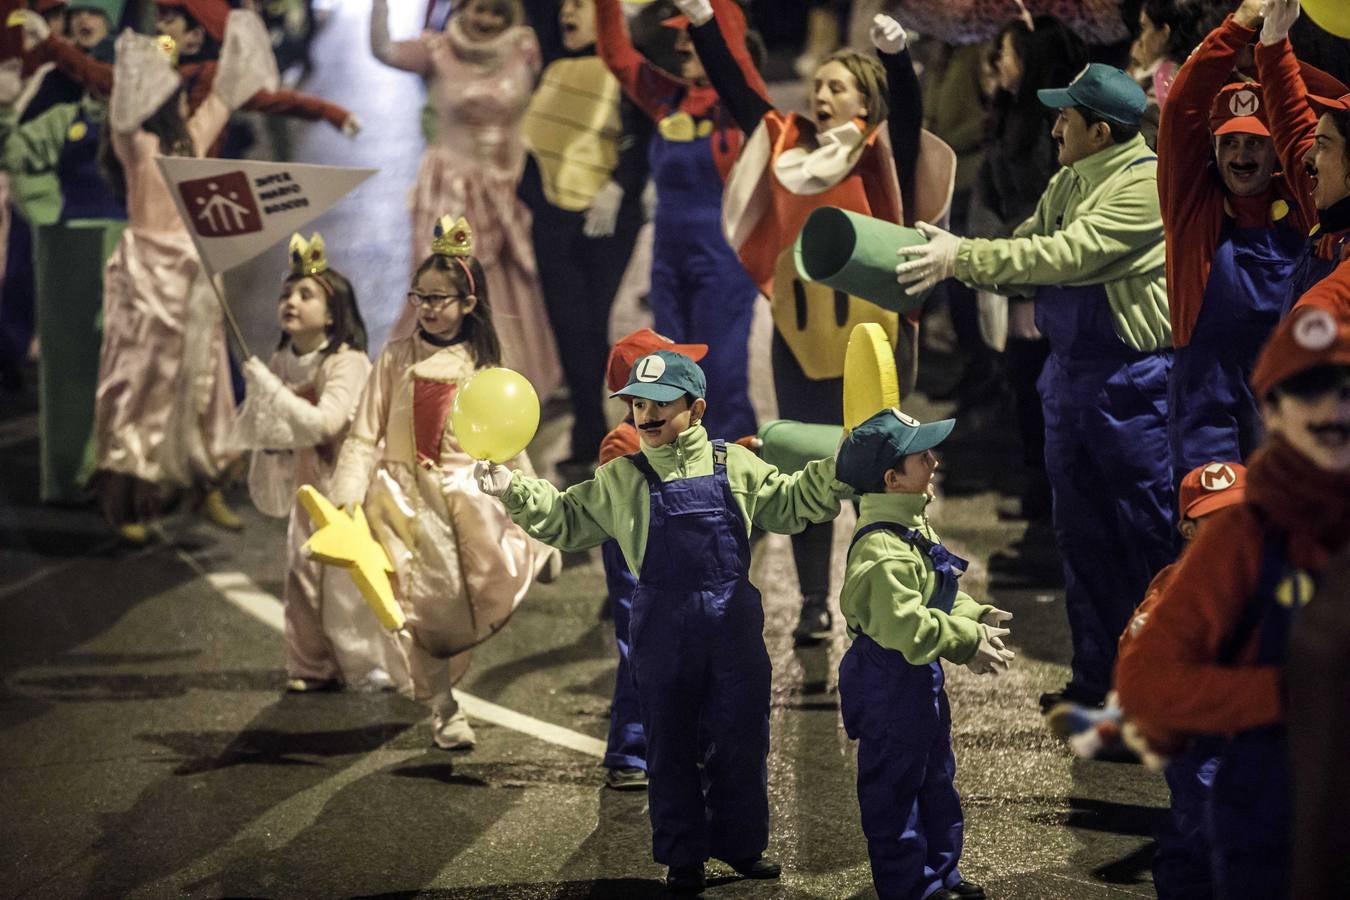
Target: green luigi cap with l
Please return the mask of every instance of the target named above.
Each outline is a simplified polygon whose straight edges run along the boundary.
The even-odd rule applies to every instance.
[[[667,350],[659,350],[638,359],[633,365],[628,383],[624,388],[611,394],[612,398],[641,398],[663,403],[675,401],[687,394],[698,400],[706,397],[706,378],[701,368],[691,359],[683,354]]]
[[[120,22],[125,4],[125,0],[70,0],[66,8],[71,12],[82,10],[88,10],[102,13],[107,19],[111,28],[116,28]]]
[[[850,486],[859,494],[884,492],[884,473],[900,464],[903,457],[933,448],[945,440],[954,428],[955,419],[947,419],[925,424],[892,407],[876,413],[850,432],[839,448],[836,463],[836,479]]]
[[[1138,83],[1122,70],[1103,63],[1089,63],[1065,88],[1037,90],[1037,97],[1043,105],[1056,109],[1078,106],[1088,108],[1104,118],[1121,125],[1131,127],[1138,126],[1147,104],[1146,95]]]

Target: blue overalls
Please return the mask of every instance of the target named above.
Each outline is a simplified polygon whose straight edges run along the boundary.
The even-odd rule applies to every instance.
[[[1200,738],[1170,761],[1163,773],[1170,793],[1168,817],[1155,836],[1158,845],[1152,861],[1154,886],[1159,900],[1191,900],[1214,897],[1206,816],[1209,790],[1212,786],[1217,765],[1215,740],[1211,738]]]
[[[58,156],[56,171],[61,184],[63,204],[61,215],[61,222],[82,219],[125,219],[127,214],[124,202],[115,197],[110,189],[98,163],[98,151],[101,130],[107,123],[90,117],[82,104],[67,131],[67,138]]]
[[[646,770],[646,742],[641,719],[640,703],[633,679],[630,660],[630,625],[633,596],[637,582],[628,567],[617,541],[610,539],[601,546],[602,558],[619,656],[611,707],[606,753],[602,765],[607,768],[634,767]]]
[[[653,329],[679,343],[706,343],[709,351],[699,364],[707,376],[709,406],[702,422],[711,437],[732,440],[757,432],[756,417],[748,395],[748,343],[758,289],[727,242],[723,232],[721,206],[723,182],[713,159],[712,141],[728,142],[726,129],[735,125],[720,121],[727,114],[719,109],[717,121],[699,120],[707,133],[689,140],[670,140],[658,128],[649,145],[650,167],[658,198],[654,219],[654,239],[649,300],[654,319]]]
[[[1305,239],[1300,253],[1296,260],[1286,287],[1282,294],[1283,298],[1281,317],[1288,314],[1299,298],[1308,290],[1328,275],[1335,268],[1340,257],[1338,252],[1333,259],[1324,259],[1317,254],[1317,246],[1321,239],[1321,234],[1315,231],[1313,235]]]
[[[714,474],[662,482],[641,452],[627,457],[645,477],[650,490],[650,522],[630,623],[630,658],[647,738],[648,795],[655,861],[673,867],[700,865],[710,856],[733,862],[758,860],[768,845],[767,767],[771,665],[762,637],[764,618],[760,594],[748,580],[749,550],[746,524],[727,479],[725,442],[713,441]]]
[[[914,666],[898,651],[883,647],[865,634],[857,634],[840,663],[839,690],[843,721],[849,738],[859,740],[857,790],[874,885],[881,900],[920,900],[940,889],[953,887],[962,881],[958,866],[962,848],[964,825],[959,797],[954,787],[955,761],[951,746],[951,720],[941,661]],[[856,531],[849,552],[865,534],[877,529],[888,529],[927,554],[934,564],[935,586],[927,605],[949,614],[956,596],[958,579],[968,563],[914,531],[895,522],[874,522]]]
[[[1201,308],[1188,346],[1176,348],[1169,384],[1170,436],[1174,487],[1194,468],[1214,461],[1241,462],[1258,446],[1262,435],[1258,406],[1248,383],[1258,353],[1280,318],[1283,293],[1296,264],[1304,238],[1295,230],[1285,227],[1237,228],[1232,220],[1226,221],[1216,246]]]
[[[1035,324],[1050,342],[1050,353],[1037,384],[1044,408],[1046,433],[1045,464],[1052,491],[1053,525],[1063,562],[1066,605],[1073,647],[1071,688],[1075,700],[1101,702],[1110,687],[1118,640],[1153,576],[1174,557],[1172,526],[1173,491],[1168,434],[1168,377],[1172,361],[1170,350],[1139,352],[1119,339],[1103,284],[1077,287],[1042,286],[1036,293]]]
[[[1228,900],[1275,900],[1287,896],[1290,866],[1291,796],[1286,728],[1282,723],[1242,732],[1221,743],[1207,810],[1207,824],[1214,879],[1214,896]],[[1258,629],[1257,665],[1285,666],[1289,631],[1299,608],[1311,598],[1317,584],[1288,560],[1286,534],[1268,529],[1264,540],[1258,585],[1229,644],[1233,660],[1253,629]]]

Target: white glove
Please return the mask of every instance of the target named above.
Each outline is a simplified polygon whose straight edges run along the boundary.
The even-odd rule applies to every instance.
[[[999,629],[1004,623],[1013,619],[1013,613],[996,608],[993,608],[983,614],[978,620],[982,624],[992,626]]]
[[[252,355],[242,365],[241,369],[247,386],[250,390],[256,390],[265,395],[269,395],[279,388],[285,387],[279,378],[260,357]]]
[[[500,497],[506,492],[510,485],[514,472],[501,463],[493,463],[483,460],[476,463],[474,471],[475,478],[481,491],[489,496]]]
[[[1300,0],[1263,0],[1261,13],[1263,20],[1260,36],[1260,43],[1267,46],[1278,43],[1288,37],[1291,27],[1300,15]]]
[[[611,180],[598,190],[591,203],[586,209],[583,230],[584,235],[589,238],[599,238],[611,236],[615,230],[619,211],[624,195],[624,189],[615,182]]]
[[[896,266],[897,281],[905,286],[906,295],[915,295],[929,289],[954,274],[956,258],[961,238],[927,222],[917,222],[915,228],[928,239],[928,243],[899,249],[897,255],[908,257],[909,261]]]
[[[644,214],[645,221],[653,221],[658,202],[658,197],[654,181],[649,179],[644,187],[641,197],[641,201]]]
[[[879,52],[890,54],[895,54],[904,50],[907,45],[907,35],[905,30],[897,20],[885,14],[877,14],[873,18],[869,33],[870,40]]]
[[[0,106],[10,106],[16,101],[22,91],[23,81],[21,73],[22,67],[22,61],[18,57],[0,62]]]
[[[239,108],[255,94],[262,90],[275,91],[279,85],[279,75],[270,37],[261,18],[255,13],[235,8],[228,15],[216,76],[212,84],[212,91],[232,111]]]
[[[345,137],[354,138],[362,131],[362,123],[355,113],[351,113],[343,122],[341,128],[341,132]]]
[[[6,22],[6,26],[21,25],[26,45],[34,45],[43,41],[50,35],[50,27],[45,17],[32,10],[19,10],[10,14]]]
[[[688,17],[692,25],[696,26],[704,24],[712,19],[714,15],[710,0],[673,0],[679,11]]]
[[[1015,654],[1004,647],[1001,639],[1010,633],[1008,629],[998,628],[985,624],[980,624],[980,642],[973,656],[964,664],[977,675],[990,674],[998,675],[1007,670]]]

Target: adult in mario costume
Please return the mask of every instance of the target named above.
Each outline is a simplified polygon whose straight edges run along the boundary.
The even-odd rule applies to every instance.
[[[1168,295],[1175,355],[1169,383],[1169,434],[1174,482],[1208,460],[1244,460],[1259,443],[1259,411],[1247,383],[1258,352],[1279,319],[1285,286],[1311,223],[1294,199],[1294,189],[1279,167],[1259,83],[1228,83],[1240,52],[1257,36],[1260,0],[1247,0],[1204,40],[1177,73],[1161,117],[1158,139],[1158,188],[1167,249]]]

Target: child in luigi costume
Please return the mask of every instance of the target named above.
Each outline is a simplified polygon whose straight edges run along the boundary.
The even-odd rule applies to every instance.
[[[874,884],[879,896],[891,900],[981,900],[984,889],[963,879],[959,870],[964,824],[954,782],[955,762],[951,747],[951,724],[941,659],[966,665],[979,675],[1006,671],[1014,654],[1002,645],[1010,613],[976,601],[956,587],[968,563],[945,548],[926,518],[938,462],[934,449],[955,427],[952,418],[924,425],[896,409],[884,409],[863,422],[846,437],[838,452],[837,477],[861,494],[858,523],[848,554],[840,606],[852,643],[839,665],[839,695],[844,724],[850,738],[858,740],[858,794]]]
[[[849,488],[834,479],[834,459],[813,460],[800,472],[787,476],[739,445],[710,440],[700,422],[707,408],[705,374],[688,356],[660,349],[635,361],[628,383],[612,396],[630,399],[641,451],[600,466],[592,479],[560,492],[549,482],[485,462],[478,463],[479,488],[502,498],[509,515],[532,536],[563,550],[583,550],[615,538],[638,581],[631,605],[630,658],[645,730],[654,859],[669,867],[667,886],[676,892],[698,893],[705,886],[704,865],[709,856],[721,859],[747,878],[776,878],[781,868],[763,856],[768,844],[767,765],[771,668],[762,635],[764,615],[759,592],[748,580],[750,527],[788,534],[835,517]]]

